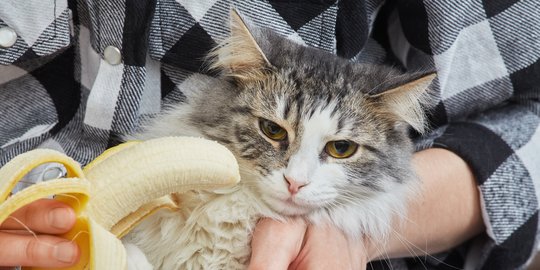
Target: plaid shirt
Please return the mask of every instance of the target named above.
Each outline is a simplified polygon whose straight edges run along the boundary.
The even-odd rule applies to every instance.
[[[436,70],[439,74],[433,86],[438,103],[431,116],[433,132],[417,141],[419,148],[442,147],[452,150],[469,163],[476,177],[481,195],[486,233],[449,252],[425,259],[391,260],[392,269],[455,269],[447,265],[469,269],[520,269],[535,252],[538,224],[538,193],[540,182],[540,1],[534,0],[482,1],[478,0],[450,1],[397,0],[386,3],[382,0],[261,1],[251,0],[106,0],[0,0],[0,30],[16,34],[15,44],[0,49],[0,165],[21,153],[37,147],[58,149],[85,164],[109,146],[116,144],[118,135],[133,131],[141,122],[159,112],[164,105],[184,100],[181,84],[194,72],[200,72],[204,54],[228,33],[227,23],[230,6],[235,6],[255,23],[310,46],[318,47],[354,61],[390,64],[409,70]],[[372,263],[374,269],[390,268],[387,263]],[[0,36],[0,45],[10,41]]]

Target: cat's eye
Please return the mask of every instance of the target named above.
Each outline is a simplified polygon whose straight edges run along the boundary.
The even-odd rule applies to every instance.
[[[341,159],[350,157],[355,154],[358,148],[358,144],[355,143],[347,140],[340,140],[336,141],[331,141],[326,144],[325,148],[325,152],[329,155],[335,158]]]
[[[282,141],[286,139],[287,139],[287,131],[277,124],[271,121],[264,119],[260,119],[259,121],[259,125],[262,132],[269,138],[276,141]]]

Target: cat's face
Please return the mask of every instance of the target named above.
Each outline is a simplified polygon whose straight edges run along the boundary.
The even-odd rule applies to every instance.
[[[255,185],[264,200],[275,210],[281,213],[291,215],[305,214],[317,208],[328,207],[339,203],[349,197],[369,196],[374,192],[387,190],[389,186],[388,181],[399,181],[399,179],[390,179],[377,171],[394,158],[386,156],[393,152],[389,145],[403,145],[407,152],[409,146],[404,138],[396,132],[392,132],[393,123],[375,115],[377,109],[368,98],[343,80],[325,81],[304,76],[304,74],[283,71],[269,74],[267,78],[243,85],[235,103],[244,109],[229,113],[236,124],[228,140],[234,142],[234,151],[244,168],[256,174],[251,177],[247,176],[245,180]],[[341,90],[341,95],[336,94]]]
[[[409,161],[412,149],[407,134],[408,125],[420,127],[424,124],[420,99],[416,100],[431,81],[432,77],[419,79],[403,86],[396,86],[408,81],[397,71],[387,68],[353,64],[328,54],[294,44],[271,33],[256,33],[257,42],[240,20],[239,25],[229,42],[217,51],[216,65],[229,71],[223,76],[232,82],[226,99],[220,103],[202,103],[200,110],[206,113],[194,117],[193,121],[205,135],[226,145],[236,156],[240,165],[244,184],[256,190],[263,201],[276,211],[286,215],[305,215],[317,209],[326,209],[352,203],[361,204],[362,200],[371,198],[407,182],[411,177]],[[380,94],[381,89],[386,90],[394,88],[386,94]]]

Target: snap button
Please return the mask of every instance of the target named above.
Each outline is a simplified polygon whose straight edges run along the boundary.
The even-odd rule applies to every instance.
[[[109,64],[113,65],[117,65],[121,63],[122,58],[120,50],[117,47],[113,46],[109,46],[105,48],[104,53],[104,58]]]
[[[0,29],[0,47],[4,48],[8,48],[14,45],[17,39],[17,35],[15,31],[11,28],[7,27],[3,27],[1,28]]]

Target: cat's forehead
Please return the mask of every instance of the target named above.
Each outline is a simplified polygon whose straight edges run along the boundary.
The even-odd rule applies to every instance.
[[[372,134],[376,124],[372,116],[374,113],[365,95],[343,88],[337,88],[347,83],[333,82],[319,82],[313,80],[301,82],[290,78],[275,78],[265,82],[260,82],[253,86],[245,94],[245,105],[250,106],[257,116],[271,120],[290,130],[294,131],[298,137],[308,133],[311,137],[317,134],[322,138],[334,136],[338,138],[344,138],[361,137],[365,134]]]
[[[309,76],[309,71],[288,70],[287,71],[271,74],[267,77],[246,87],[244,94],[244,99],[259,110],[265,113],[272,113],[281,118],[288,119],[294,116],[298,117],[306,115],[310,117],[317,111],[329,111],[333,119],[337,115],[343,117],[354,117],[365,113],[369,106],[369,97],[358,88],[363,86],[356,81],[355,82],[347,80],[344,76],[325,77],[315,76]]]

